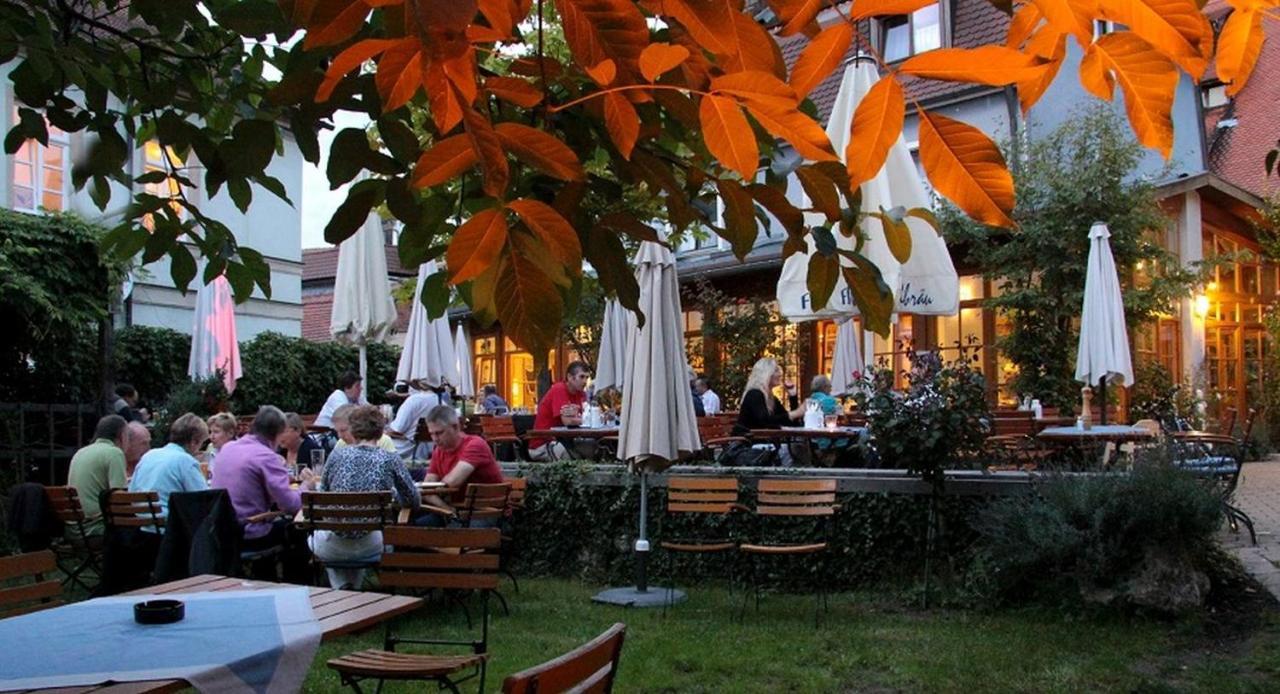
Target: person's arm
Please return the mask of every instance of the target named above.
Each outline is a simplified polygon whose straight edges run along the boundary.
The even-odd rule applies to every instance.
[[[122,451],[118,456],[113,456],[108,467],[108,482],[109,488],[115,489],[124,488],[127,484],[127,479],[126,460]]]
[[[583,420],[581,406],[572,403],[566,402],[559,408],[560,420],[566,426],[580,426]]]
[[[739,427],[744,430],[764,428],[770,424],[770,413],[763,394],[757,390],[753,389],[746,393],[741,403],[738,421]]]
[[[183,491],[201,491],[209,489],[208,483],[201,472],[199,463],[194,457],[188,456],[188,460],[180,467],[180,484]]]
[[[297,513],[301,507],[301,498],[299,492],[291,489],[288,474],[284,467],[276,462],[274,454],[264,453],[253,460],[262,470],[264,484],[268,495],[281,512],[291,516]]]
[[[398,455],[393,455],[386,460],[391,470],[396,495],[402,507],[417,511],[421,507],[422,500],[419,491],[402,459]]]

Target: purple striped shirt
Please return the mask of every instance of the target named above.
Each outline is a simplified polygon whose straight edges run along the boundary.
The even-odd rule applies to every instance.
[[[247,517],[272,510],[272,503],[279,510],[293,515],[302,507],[300,493],[290,488],[288,474],[280,457],[267,441],[254,435],[248,435],[227,444],[219,450],[210,487],[226,489],[230,495],[237,518],[244,527],[245,539],[254,539],[266,535],[272,527],[270,523],[244,523]]]

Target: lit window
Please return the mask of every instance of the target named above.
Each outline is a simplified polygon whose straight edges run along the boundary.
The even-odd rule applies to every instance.
[[[1209,86],[1203,87],[1201,91],[1203,108],[1210,109],[1225,106],[1229,101],[1226,91],[1226,86],[1222,84],[1217,84]]]
[[[12,158],[12,166],[11,207],[16,210],[35,212],[41,209],[56,211],[66,210],[68,194],[67,188],[69,159],[67,133],[47,123],[48,145],[43,145],[33,139],[25,141]],[[18,117],[16,108],[13,113],[16,121]]]
[[[917,10],[909,15],[899,15],[882,18],[879,22],[882,57],[887,62],[893,62],[943,46],[942,3],[937,3]]]
[[[191,166],[170,147],[163,148],[157,141],[152,140],[145,143],[144,150],[143,173],[157,172],[168,173],[170,169],[194,182],[199,179],[197,167]],[[185,217],[185,211],[178,199],[183,194],[180,183],[171,177],[157,183],[148,183],[143,186],[145,192],[157,197],[171,199],[170,206],[179,218]],[[154,222],[150,214],[143,219],[143,225],[148,229],[153,229]],[[190,201],[191,192],[187,191],[186,195]]]

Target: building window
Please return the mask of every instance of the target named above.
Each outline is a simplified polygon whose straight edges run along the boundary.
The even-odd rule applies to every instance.
[[[878,21],[879,29],[879,42],[883,59],[887,62],[896,62],[911,56],[944,46],[944,35],[942,2],[915,11],[909,15],[897,15],[883,18]]]
[[[1203,107],[1207,109],[1217,108],[1226,105],[1229,101],[1226,91],[1226,86],[1221,83],[1203,86],[1201,90],[1201,95]]]
[[[44,145],[33,139],[25,141],[12,158],[11,207],[16,210],[34,212],[41,210],[62,211],[67,209],[69,169],[69,142],[66,132],[47,124],[48,144]],[[13,113],[16,122],[18,111],[14,109]]]
[[[683,324],[684,341],[688,363],[691,368],[700,375],[705,373],[705,366],[704,343],[702,332],[703,313],[699,310],[684,310],[683,315]]]
[[[493,336],[473,339],[474,369],[477,385],[481,386],[498,384],[498,370],[497,339]]]

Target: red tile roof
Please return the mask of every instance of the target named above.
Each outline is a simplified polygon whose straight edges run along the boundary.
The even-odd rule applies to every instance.
[[[338,249],[335,245],[330,247],[307,249],[303,249],[303,283],[321,283],[327,280],[331,285],[336,275],[338,256]],[[385,248],[388,273],[391,278],[416,277],[417,269],[405,269],[400,263],[397,246],[388,244]]]
[[[1009,18],[985,0],[955,0],[951,17],[952,34],[950,47],[970,48],[991,44],[1002,44],[1007,34]],[[968,93],[993,91],[990,87],[917,78],[912,76],[901,76],[900,80],[907,98],[923,102],[943,100]],[[819,121],[825,124],[838,91],[843,71],[839,68],[809,94],[819,111]],[[809,39],[801,33],[793,36],[778,39],[785,60],[790,68],[805,48]],[[870,21],[859,22],[859,32],[865,41],[870,35]],[[852,48],[847,57],[852,58],[855,52]]]
[[[1264,158],[1280,139],[1280,120],[1277,116],[1277,105],[1280,101],[1280,23],[1264,22],[1266,37],[1260,56],[1247,84],[1228,105],[1208,112],[1205,117],[1206,139],[1208,146],[1207,158],[1210,170],[1225,180],[1263,198],[1280,193],[1280,175],[1267,176],[1264,167]],[[1217,127],[1219,121],[1234,118],[1236,125],[1225,128]],[[1215,0],[1207,6],[1212,10],[1222,9],[1220,0]]]

